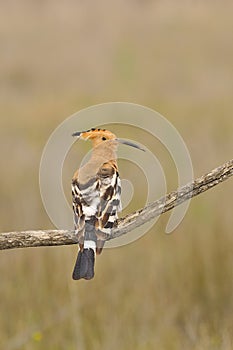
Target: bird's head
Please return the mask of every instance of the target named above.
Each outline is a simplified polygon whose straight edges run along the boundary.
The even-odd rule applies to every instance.
[[[91,140],[93,145],[93,147],[95,147],[106,141],[112,140],[116,140],[117,139],[115,135],[111,132],[107,130],[98,128],[92,128],[92,129],[85,131],[80,132],[76,132],[71,136],[76,136],[81,139],[86,140]]]
[[[117,138],[116,135],[109,131],[105,129],[96,128],[92,128],[92,129],[86,131],[78,132],[73,133],[72,136],[77,137],[84,140],[91,140],[92,142],[93,147],[96,147],[102,145],[100,144],[105,144],[110,146],[111,147],[115,146],[116,147],[119,143],[128,145],[129,146],[145,151],[145,150],[138,145],[133,143],[133,142],[126,140]]]

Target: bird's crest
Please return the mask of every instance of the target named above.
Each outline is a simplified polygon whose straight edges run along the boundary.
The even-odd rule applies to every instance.
[[[138,145],[130,141],[122,139],[117,138],[116,135],[109,131],[109,130],[97,128],[93,128],[86,131],[78,132],[73,133],[72,136],[75,136],[84,140],[91,140],[93,144],[93,147],[99,146],[109,140],[108,145],[110,147],[115,146],[120,143],[125,144],[129,146],[134,147],[143,151],[145,151],[145,149]]]
[[[105,129],[95,128],[93,128],[88,130],[80,132],[76,132],[71,136],[77,136],[84,140],[102,138],[104,142],[106,140],[111,140],[116,139],[116,135],[109,131]]]

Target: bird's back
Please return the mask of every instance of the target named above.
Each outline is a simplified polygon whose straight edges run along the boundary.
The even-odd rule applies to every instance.
[[[79,233],[84,236],[85,226],[90,224],[95,230],[95,234],[103,237],[108,235],[117,217],[117,212],[121,211],[121,203],[120,199],[121,191],[121,186],[116,161],[110,161],[103,164],[93,176],[85,183],[79,182],[79,172],[76,172],[72,182],[72,191],[74,215],[75,230]],[[82,242],[81,236],[80,238]]]

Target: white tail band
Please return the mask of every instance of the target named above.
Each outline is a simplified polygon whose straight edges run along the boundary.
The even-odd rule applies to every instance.
[[[96,247],[96,243],[94,241],[90,240],[85,240],[84,243],[84,249],[90,249],[90,248],[94,250],[95,252]]]

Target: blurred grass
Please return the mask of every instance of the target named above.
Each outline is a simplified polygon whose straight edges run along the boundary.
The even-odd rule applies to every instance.
[[[96,103],[122,100],[146,105],[157,110],[170,120],[182,135],[190,151],[196,177],[231,158],[233,142],[232,134],[233,122],[232,92],[233,88],[232,3],[226,0],[219,2],[152,1],[86,2],[45,2],[22,1],[16,2],[1,2],[0,29],[1,63],[0,68],[0,144],[1,160],[0,205],[0,230],[52,228],[41,202],[38,181],[38,170],[42,150],[53,129],[68,116],[80,109]],[[149,233],[131,245],[104,251],[96,266],[96,277],[93,281],[76,283],[71,280],[71,274],[77,247],[42,248],[8,251],[0,253],[1,284],[0,291],[0,349],[7,349],[140,349],[192,349],[196,350],[219,349],[229,350],[233,348],[233,293],[232,180],[193,200],[185,219],[171,236],[163,234],[169,214],[164,215]],[[171,161],[158,144],[146,139],[162,163],[168,179],[168,188],[173,189],[174,168],[170,174]],[[72,174],[67,171],[63,180],[67,184]],[[75,164],[67,163],[68,170]],[[136,206],[141,201],[137,195]],[[124,177],[128,172],[123,167]],[[140,182],[135,187],[140,189]]]

